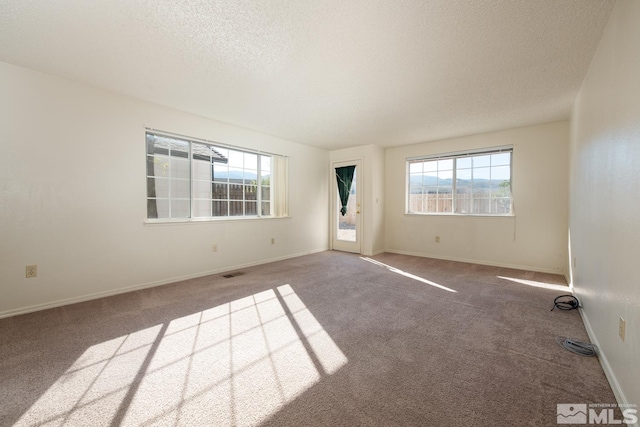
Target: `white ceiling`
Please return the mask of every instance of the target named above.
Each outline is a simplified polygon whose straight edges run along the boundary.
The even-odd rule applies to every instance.
[[[0,5],[0,60],[139,98],[305,144],[330,149],[367,144],[390,147],[563,119],[567,117],[615,1],[609,0],[167,0],[1,0]]]

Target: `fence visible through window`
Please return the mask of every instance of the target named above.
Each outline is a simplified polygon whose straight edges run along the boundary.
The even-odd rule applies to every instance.
[[[407,213],[434,213],[508,215],[512,213],[512,195],[511,190],[512,148],[501,148],[503,149],[481,152],[456,154],[412,159],[408,160]]]
[[[201,219],[227,217],[256,217],[283,216],[287,214],[287,165],[286,158],[276,155],[252,152],[150,132],[146,133],[147,158],[147,219]],[[277,193],[273,187],[276,182],[279,189]]]

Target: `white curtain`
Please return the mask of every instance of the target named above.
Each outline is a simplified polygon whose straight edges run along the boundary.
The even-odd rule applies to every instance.
[[[273,213],[275,217],[285,217],[289,215],[288,208],[288,159],[289,158],[275,155],[272,158],[272,180],[273,200],[274,206]]]

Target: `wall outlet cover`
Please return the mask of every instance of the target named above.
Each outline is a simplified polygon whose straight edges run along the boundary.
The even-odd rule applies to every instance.
[[[28,265],[30,266],[26,266],[26,272],[25,274],[26,278],[33,278],[37,277],[37,265]]]

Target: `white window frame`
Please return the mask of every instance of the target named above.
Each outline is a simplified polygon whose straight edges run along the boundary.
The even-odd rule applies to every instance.
[[[282,155],[249,149],[191,137],[145,127],[145,158],[148,164],[145,170],[146,188],[146,223],[202,222],[214,221],[281,218],[288,217],[288,158]],[[254,202],[247,199],[243,189],[243,199],[231,199],[230,191],[232,183],[228,181],[226,198],[227,206],[226,215],[215,215],[211,208],[211,216],[194,216],[194,206],[196,202],[208,200],[211,204],[215,199],[211,200],[195,197],[194,184],[206,182],[194,178],[194,160],[193,147],[195,143],[209,146],[214,152],[226,150],[230,150],[244,154],[252,154],[257,156],[256,193],[256,214],[246,214],[246,202]],[[149,162],[154,153],[148,153],[147,139],[148,135],[153,135],[174,140],[181,143],[188,143],[188,151],[187,158],[189,166],[189,198],[168,198],[150,197],[150,179],[159,178],[149,173]],[[169,206],[169,217],[154,218],[149,216],[149,200],[168,200],[182,200],[189,201],[189,217],[173,217]],[[262,192],[263,186],[261,174],[262,170],[261,166],[262,157],[269,157],[271,161],[269,172],[269,214],[262,214]],[[231,215],[230,202],[242,202],[242,215]],[[172,184],[172,167],[168,167],[169,186]],[[273,190],[275,185],[279,188],[277,192]],[[243,164],[243,173],[248,170]],[[247,183],[241,183],[246,187]],[[215,180],[209,183],[214,184]],[[171,156],[167,155],[171,161]]]
[[[406,164],[405,205],[405,214],[410,215],[423,215],[430,216],[434,215],[469,216],[486,216],[509,217],[514,216],[513,191],[513,145],[492,147],[473,150],[469,150],[431,155],[411,157],[406,159]],[[493,212],[483,212],[479,213],[469,212],[456,212],[457,199],[456,195],[458,181],[457,177],[458,171],[457,161],[460,159],[510,152],[509,171],[509,212],[505,213]],[[413,163],[435,161],[440,160],[453,160],[452,170],[451,199],[451,211],[441,212],[411,211],[411,178],[410,165]],[[470,202],[473,211],[473,197]],[[473,171],[474,167],[466,169]],[[490,210],[493,204],[490,202]],[[440,204],[436,202],[438,208]]]

